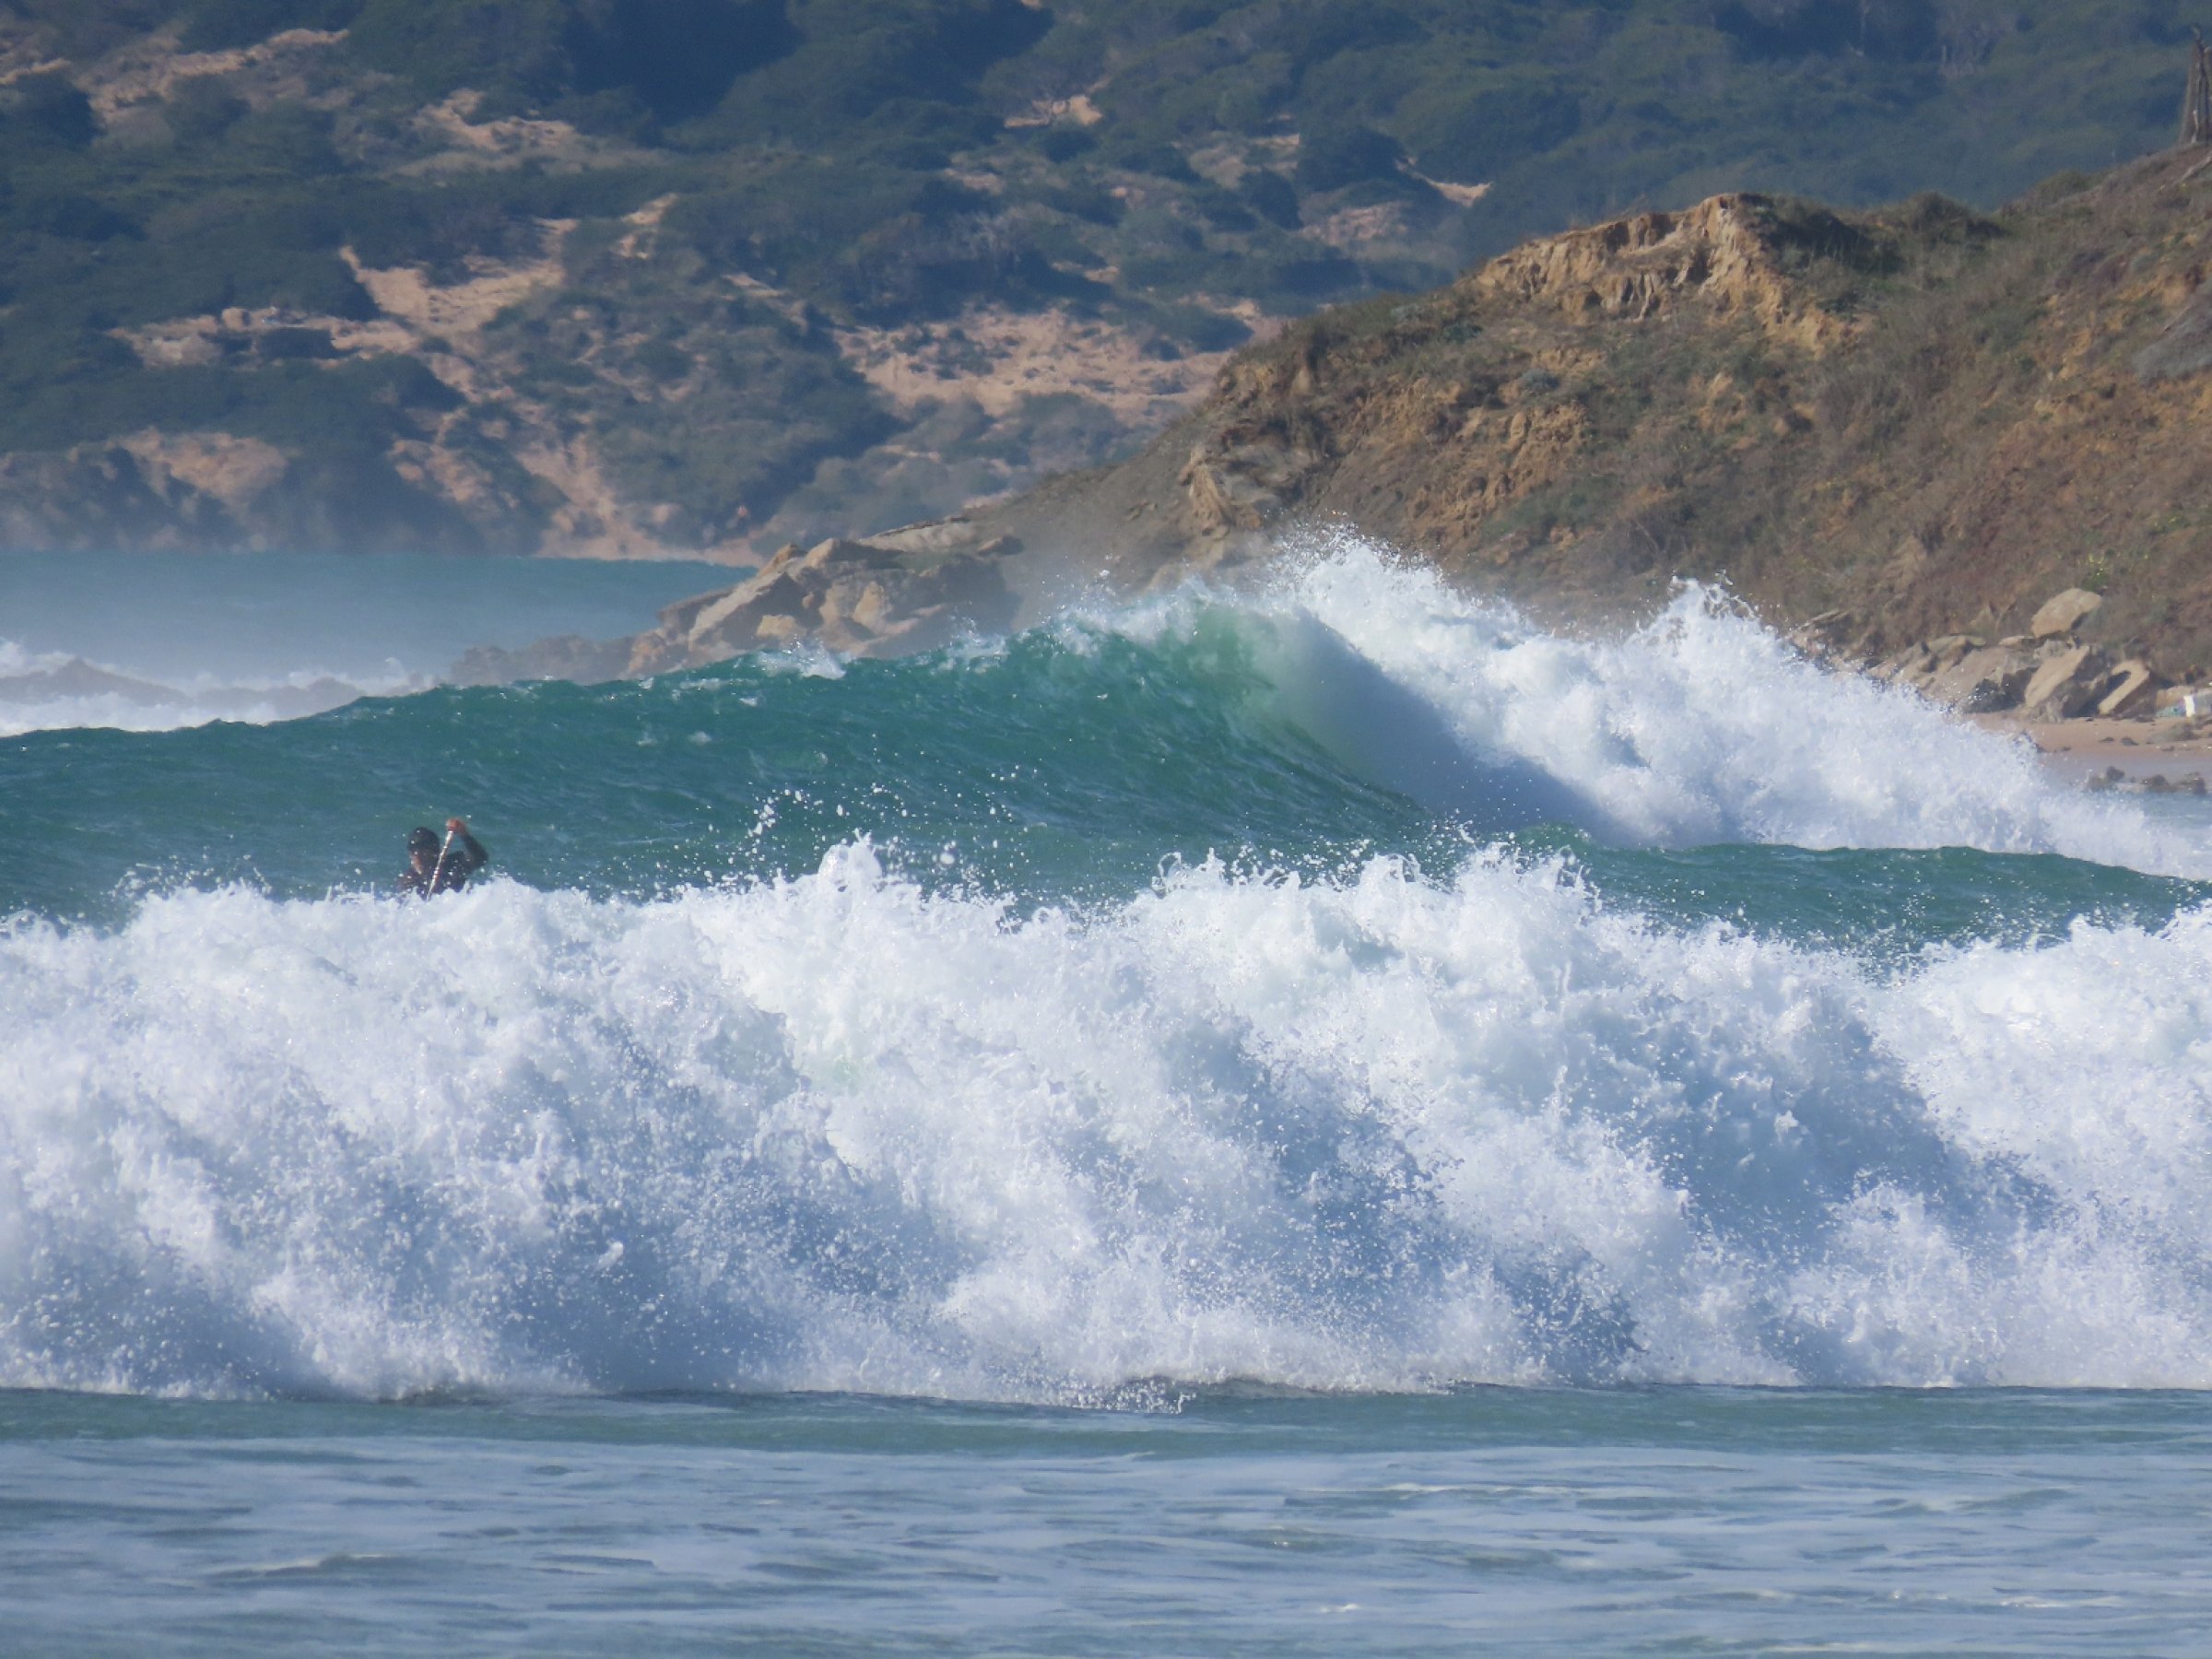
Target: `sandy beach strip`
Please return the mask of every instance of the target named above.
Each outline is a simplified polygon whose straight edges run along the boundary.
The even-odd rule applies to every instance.
[[[2133,782],[2160,775],[2175,784],[2198,776],[2212,787],[2212,724],[2206,721],[2078,718],[2061,722],[2030,722],[2015,713],[1997,712],[1968,716],[1971,723],[1986,731],[2025,736],[2063,772],[2092,775],[2115,766]]]

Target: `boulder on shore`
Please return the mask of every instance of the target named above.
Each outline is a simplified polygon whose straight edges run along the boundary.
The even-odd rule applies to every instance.
[[[1855,610],[1841,608],[1818,614],[1796,625],[1784,635],[1784,640],[1802,654],[1816,661],[1863,662],[1867,654],[1862,646],[1865,632],[1863,620]]]
[[[2095,712],[2101,718],[2128,718],[2150,715],[2154,711],[2159,687],[2157,677],[2147,664],[2137,658],[2123,662],[2112,670]]]
[[[1968,714],[2016,710],[2030,721],[2046,722],[2092,715],[2107,718],[2147,718],[2153,712],[2162,684],[2148,661],[2132,657],[2114,665],[2104,650],[2075,642],[2068,634],[2036,641],[2028,636],[2010,636],[1991,646],[1977,635],[1953,634],[1924,641],[1870,668],[1873,677],[1909,686],[1929,699]]]
[[[2081,623],[2102,606],[2102,596],[2085,589],[2071,588],[2055,594],[2038,609],[2030,622],[2030,633],[2037,641],[2071,636]]]
[[[2029,720],[2048,722],[2071,718],[2088,710],[2098,700],[2110,676],[2109,665],[2102,653],[2091,646],[2077,645],[2049,657],[2036,671],[2022,695],[2021,709]]]
[[[1937,637],[1909,648],[1873,668],[1872,673],[1878,678],[1894,680],[1927,693],[1935,681],[1962,662],[1969,654],[1985,647],[1985,641],[1978,636],[1959,634]]]
[[[2025,650],[2002,644],[1969,649],[1948,666],[1936,673],[1923,688],[1928,696],[1963,712],[1977,713],[2011,708],[2019,702],[2039,668],[2036,658]]]

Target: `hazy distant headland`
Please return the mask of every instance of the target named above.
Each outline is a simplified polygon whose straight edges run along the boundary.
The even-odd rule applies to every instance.
[[[1128,455],[1202,401],[1238,347],[1266,347],[1230,373],[1246,400],[1298,353],[1342,366],[1341,340],[1423,339],[1418,321],[1358,310],[1270,347],[1286,324],[1369,294],[1429,290],[1532,236],[1742,189],[1814,194],[1846,210],[1938,189],[1977,209],[1853,229],[1881,258],[1784,237],[1775,255],[1815,262],[1792,314],[1834,321],[1743,337],[1761,361],[1700,363],[1689,452],[1566,498],[1490,474],[1509,510],[1440,550],[1515,547],[1503,571],[1553,571],[1601,521],[1655,572],[1727,525],[1697,486],[1712,445],[1860,453],[1872,415],[1810,395],[1811,362],[1862,362],[1863,402],[1881,403],[1874,359],[1824,355],[1891,296],[1914,291],[1932,322],[2057,243],[1983,216],[2066,167],[2102,168],[2171,142],[2186,34],[2180,6],[1913,0],[1465,5],[941,0],[0,0],[0,546],[768,556],[784,541],[873,534]],[[1610,441],[1641,421],[1622,399],[1684,407],[1686,359],[1641,370],[1631,350],[1594,383],[1571,360],[1515,371],[1538,453]],[[1820,498],[1847,542],[1880,532],[1907,606],[1960,544],[1885,509],[1862,527],[1844,495],[1892,487],[1873,477]],[[2064,356],[2037,316],[2006,314],[2021,349],[1983,340],[1975,362]],[[2072,530],[2019,556],[2132,569],[2132,540],[2094,550]],[[1753,477],[1752,538],[1802,467],[1794,461]],[[1230,521],[1249,514],[1236,466],[1206,462]],[[1771,561],[1756,551],[1727,561],[1756,586]],[[1809,605],[1829,577],[1773,578]]]

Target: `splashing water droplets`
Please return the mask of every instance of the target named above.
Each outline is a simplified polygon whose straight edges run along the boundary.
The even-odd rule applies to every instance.
[[[2212,921],[2184,905],[2162,926],[2077,920],[2060,938],[1933,946],[1882,963],[1802,936],[1637,913],[1568,859],[1499,838],[1560,822],[1631,848],[1719,841],[2068,853],[2158,872],[2203,869],[2202,843],[2132,807],[2053,788],[2022,754],[1899,693],[1819,671],[1710,593],[1687,592],[1648,627],[1609,641],[1553,635],[1360,547],[1337,546],[1252,597],[1190,589],[924,665],[916,685],[1063,675],[1032,749],[993,752],[979,780],[1048,773],[1086,733],[1053,726],[1122,657],[1104,720],[1143,719],[1147,696],[1243,698],[1348,771],[1466,830],[1455,869],[1370,851],[1318,869],[1253,852],[1157,858],[1158,877],[1091,896],[992,893],[965,873],[1002,834],[995,790],[972,785],[965,821],[932,830],[912,876],[863,827],[904,811],[895,772],[820,782],[821,818],[855,807],[818,862],[641,897],[488,883],[434,905],[175,888],[139,894],[112,928],[18,914],[0,935],[0,1383],[206,1393],[765,1387],[1112,1403],[1227,1380],[1388,1391],[1469,1381],[2212,1384]],[[830,677],[810,659],[745,678],[747,697],[858,698],[895,665]],[[755,847],[817,797],[794,790],[716,818]],[[1164,653],[1197,641],[1228,666],[1175,679]],[[960,741],[947,731],[884,761],[920,769]],[[675,682],[606,694],[632,700],[724,694]]]

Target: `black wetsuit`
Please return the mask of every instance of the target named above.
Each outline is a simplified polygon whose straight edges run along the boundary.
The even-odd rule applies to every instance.
[[[455,833],[445,851],[442,867],[432,862],[436,886],[432,887],[432,872],[418,872],[410,865],[401,876],[396,886],[400,893],[424,896],[458,890],[488,862],[488,854],[471,834],[465,830]]]

